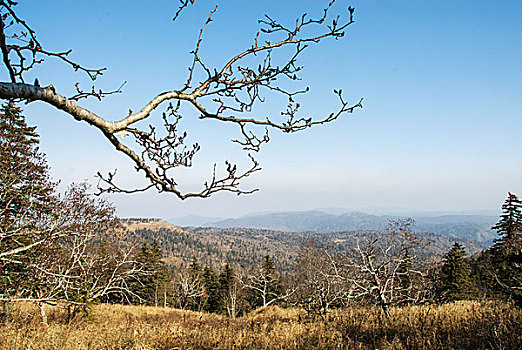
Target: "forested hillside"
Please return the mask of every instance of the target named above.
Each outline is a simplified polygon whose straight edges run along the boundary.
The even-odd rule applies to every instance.
[[[277,270],[284,273],[292,269],[299,252],[299,246],[308,239],[312,239],[325,245],[335,247],[339,250],[348,250],[354,248],[358,240],[364,240],[371,237],[386,237],[386,232],[373,230],[330,232],[326,233],[316,232],[295,232],[248,228],[188,228],[184,229],[164,222],[146,222],[138,224],[132,221],[126,221],[124,225],[128,239],[139,241],[143,240],[150,243],[155,240],[159,243],[166,261],[170,265],[178,267],[186,266],[195,256],[202,265],[208,265],[218,268],[227,263],[236,268],[248,270],[260,262],[264,256],[269,255],[275,260]],[[455,240],[462,243],[470,254],[487,247],[486,244],[466,239],[453,239],[449,237],[426,232],[420,235],[424,243],[420,255],[426,258],[439,258],[450,249]]]

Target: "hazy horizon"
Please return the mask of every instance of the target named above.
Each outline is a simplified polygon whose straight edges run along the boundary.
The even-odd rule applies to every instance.
[[[501,210],[481,210],[459,211],[397,211],[382,209],[384,208],[376,209],[366,208],[361,210],[342,208],[313,208],[315,209],[292,211],[293,210],[273,211],[264,211],[252,212],[242,215],[232,217],[206,216],[194,214],[187,215],[176,217],[154,217],[156,218],[160,218],[166,221],[173,221],[177,220],[184,221],[196,221],[206,223],[215,222],[230,219],[234,219],[277,214],[297,213],[318,212],[340,216],[338,215],[358,213],[377,216],[406,217],[428,217],[451,216],[478,216],[495,217],[501,214]]]
[[[260,188],[260,192],[238,197],[231,193],[220,193],[209,199],[180,200],[170,194],[159,194],[154,191],[130,195],[108,195],[122,217],[146,216],[169,218],[190,215],[236,217],[259,211],[300,211],[318,208],[391,208],[394,212],[477,211],[499,211],[508,191],[522,195],[522,138],[516,136],[522,125],[522,1],[509,0],[492,3],[483,1],[357,1],[340,2],[336,11],[345,11],[348,4],[355,7],[355,21],[341,40],[329,40],[306,49],[300,62],[304,66],[302,86],[310,86],[310,94],[302,100],[304,115],[325,116],[339,106],[332,89],[343,89],[345,99],[355,102],[364,97],[363,108],[334,122],[289,135],[272,131],[270,143],[256,156],[263,169],[244,182],[243,189]],[[176,22],[171,21],[178,4],[169,0],[129,4],[123,1],[53,2],[31,0],[19,3],[19,15],[31,23],[41,42],[56,50],[74,49],[70,57],[89,67],[108,67],[98,85],[108,91],[127,81],[122,94],[107,97],[100,103],[95,101],[79,102],[109,120],[116,120],[127,114],[129,109],[136,111],[159,92],[181,87],[184,83],[197,35],[215,2],[202,2],[188,8]],[[61,186],[86,179],[96,185],[94,174],[117,170],[124,186],[140,186],[145,183],[142,173],[136,173],[130,161],[116,152],[99,131],[41,103],[22,105],[30,125],[36,125],[54,178],[62,181]],[[203,36],[201,55],[217,67],[230,56],[248,47],[258,29],[258,19],[267,13],[285,23],[291,23],[304,12],[316,16],[327,2],[307,0],[298,2],[229,0],[222,2]],[[184,190],[198,190],[209,177],[215,162],[221,170],[226,159],[248,167],[248,157],[230,140],[239,136],[238,130],[216,122],[198,120],[196,112],[187,112],[182,125],[189,130],[189,143],[200,141],[203,149],[194,160],[194,168],[180,172],[179,182]],[[26,75],[29,82],[37,76],[42,86],[53,83],[57,92],[66,95],[74,93],[73,82],[80,78],[62,65],[50,61]],[[286,101],[270,100],[259,107],[257,116],[276,116],[286,108]]]

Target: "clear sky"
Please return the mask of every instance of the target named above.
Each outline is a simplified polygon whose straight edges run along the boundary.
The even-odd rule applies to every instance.
[[[509,190],[522,196],[522,4],[519,0],[480,1],[398,0],[366,1],[339,1],[338,11],[345,11],[348,5],[355,7],[355,23],[341,41],[330,40],[306,50],[300,62],[306,67],[301,77],[311,91],[302,104],[307,113],[319,117],[335,109],[337,105],[331,89],[342,87],[345,97],[355,102],[364,96],[364,108],[333,123],[290,135],[271,132],[272,140],[257,157],[264,168],[245,183],[246,188],[261,188],[256,194],[239,197],[225,192],[210,199],[179,200],[172,195],[149,192],[143,194],[110,196],[121,216],[151,216],[168,218],[189,215],[233,217],[256,211],[297,210],[332,207],[371,211],[491,210],[499,208]],[[217,1],[199,0],[174,23],[170,20],[178,5],[177,0],[135,1],[87,1],[25,0],[18,6],[19,14],[35,28],[42,43],[54,50],[73,49],[72,58],[86,65],[109,68],[98,86],[108,89],[116,88],[125,80],[124,94],[107,98],[102,102],[81,103],[108,119],[120,119],[130,109],[137,110],[159,92],[180,88],[185,80],[190,57],[200,26]],[[53,176],[64,184],[85,179],[95,183],[94,173],[117,168],[125,184],[142,184],[142,176],[134,172],[131,162],[114,151],[97,130],[41,103],[24,106],[30,123],[38,126],[42,149],[47,155]],[[302,13],[319,14],[326,1],[313,0],[287,1],[228,0],[222,1],[204,36],[202,57],[217,66],[250,45],[258,27],[257,20],[267,13],[285,23],[290,23]],[[192,172],[183,172],[183,188],[196,190],[209,175],[214,162],[221,166],[226,158],[247,165],[247,158],[230,139],[237,135],[236,130],[213,121],[200,121],[188,112],[183,125],[203,147]],[[49,62],[34,72],[42,85],[53,84],[59,93],[69,95],[75,82],[84,78],[56,62]],[[272,100],[259,108],[260,115],[277,115],[286,105]],[[1,71],[1,80],[6,80],[6,71]]]

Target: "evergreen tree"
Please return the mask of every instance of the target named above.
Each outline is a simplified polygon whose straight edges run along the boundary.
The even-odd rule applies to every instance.
[[[137,257],[136,260],[143,270],[142,276],[140,278],[139,282],[136,282],[133,288],[133,292],[138,295],[142,302],[151,305],[158,305],[162,300],[164,305],[167,291],[167,286],[169,282],[169,276],[168,269],[162,259],[161,249],[157,241],[155,239],[152,244],[143,243],[140,252]]]
[[[196,257],[197,256],[193,256],[192,260],[189,266],[189,269],[192,274],[196,276],[200,276],[202,272],[201,266],[198,261]]]
[[[10,102],[3,105],[0,111],[0,294],[9,295],[24,293],[36,288],[36,282],[31,279],[32,275],[27,269],[28,263],[42,245],[52,234],[51,215],[57,199],[54,195],[55,184],[50,181],[49,170],[44,156],[38,149],[38,135],[35,131],[35,127],[28,127],[20,109]]]
[[[503,295],[498,288],[492,261],[492,250],[490,249],[481,251],[476,258],[471,260],[472,274],[477,286],[477,295],[482,299],[492,299],[501,298]]]
[[[233,269],[232,269],[228,263],[224,266],[224,267],[222,272],[220,273],[219,278],[219,283],[222,297],[223,296],[224,296],[232,285],[233,282],[235,278],[235,274]]]
[[[263,259],[260,268],[256,274],[248,276],[248,280],[245,284],[245,287],[249,290],[248,301],[252,308],[255,308],[270,305],[278,301],[283,292],[282,283],[278,277],[275,270],[275,264],[272,258],[267,254]]]
[[[443,263],[439,277],[438,283],[440,299],[445,302],[468,299],[473,299],[476,295],[476,288],[471,275],[471,266],[464,249],[459,243],[455,242],[453,246],[443,259],[444,263]]]
[[[244,301],[242,293],[242,288],[241,284],[236,276],[233,268],[227,263],[220,274],[219,277],[220,288],[222,304],[222,313],[226,314],[230,317],[235,318],[240,311],[240,307],[244,306],[242,302]]]
[[[192,281],[193,288],[196,292],[192,298],[192,299],[189,305],[190,310],[199,311],[203,309],[205,302],[205,287],[203,279],[203,273],[202,268],[195,256],[194,255],[189,268],[189,280]]]
[[[36,224],[38,216],[44,211],[49,211],[53,204],[53,193],[56,185],[50,181],[49,170],[44,154],[38,150],[39,136],[35,131],[36,127],[28,127],[19,107],[15,107],[13,103],[2,105],[0,112],[0,187],[1,192],[0,203],[1,214],[0,219],[0,225],[4,231],[14,224],[20,224],[19,215],[25,215],[21,223],[28,225]]]
[[[518,305],[522,305],[522,203],[515,194],[508,193],[508,197],[502,206],[502,214],[500,220],[492,229],[497,230],[499,237],[495,242],[491,250],[491,261],[493,265],[497,287],[515,301]]]
[[[191,262],[188,267],[188,268],[178,271],[177,278],[175,282],[176,286],[175,289],[177,306],[182,309],[187,309],[195,311],[201,311],[204,305],[206,293],[203,278],[202,269],[194,255]]]
[[[495,242],[494,249],[503,249],[509,252],[518,252],[522,243],[522,214],[521,210],[522,206],[522,201],[520,201],[516,195],[508,192],[508,197],[502,205],[502,213],[501,218],[498,223],[491,228],[497,231],[500,237]]]
[[[171,281],[169,271],[163,259],[161,248],[157,240],[154,240],[151,246],[151,252],[154,259],[153,268],[155,275],[155,293],[154,302],[156,306],[161,303],[163,306],[167,306],[167,301],[169,290],[169,286]]]
[[[9,301],[32,300],[39,305],[45,323],[45,303],[57,303],[82,305],[98,300],[111,298],[108,294],[125,294],[128,278],[135,272],[128,269],[124,256],[117,256],[114,251],[104,256],[104,238],[116,225],[113,206],[102,199],[94,199],[88,192],[87,184],[72,184],[61,198],[56,195],[56,184],[51,182],[45,156],[38,150],[38,135],[33,127],[28,127],[20,110],[11,102],[0,108],[0,295],[9,297]]]
[[[208,312],[212,312],[217,313],[222,309],[222,304],[220,284],[219,279],[212,267],[208,266],[204,268],[202,276],[207,296],[205,305],[204,306],[204,310]]]
[[[226,302],[229,296],[230,291],[233,286],[235,279],[235,274],[233,270],[228,263],[227,263],[219,275],[218,280],[219,280],[220,296],[222,310],[220,311],[225,312]]]

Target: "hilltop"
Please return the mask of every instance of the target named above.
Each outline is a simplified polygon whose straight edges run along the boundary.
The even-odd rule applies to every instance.
[[[133,232],[144,229],[150,230],[157,231],[164,229],[174,232],[178,232],[179,233],[184,232],[182,228],[171,224],[161,219],[153,218],[154,219],[146,218],[128,218],[124,219],[119,219],[125,229],[131,232]]]
[[[190,227],[181,228],[157,219],[139,222],[127,221],[123,223],[127,237],[132,240],[139,242],[144,241],[151,242],[155,239],[160,245],[167,263],[174,267],[186,266],[195,256],[201,264],[220,268],[223,264],[228,263],[235,268],[248,270],[259,263],[266,254],[272,256],[276,262],[278,270],[284,273],[291,271],[299,252],[299,247],[301,243],[309,239],[313,239],[323,244],[336,246],[340,250],[353,249],[357,241],[372,237],[380,237],[385,240],[385,234],[376,230],[322,232],[312,231],[304,232],[272,230],[256,228],[243,228]],[[426,258],[440,258],[457,241],[465,246],[469,253],[473,253],[487,247],[486,243],[467,239],[445,236],[423,231],[420,235],[424,243],[420,254]]]

